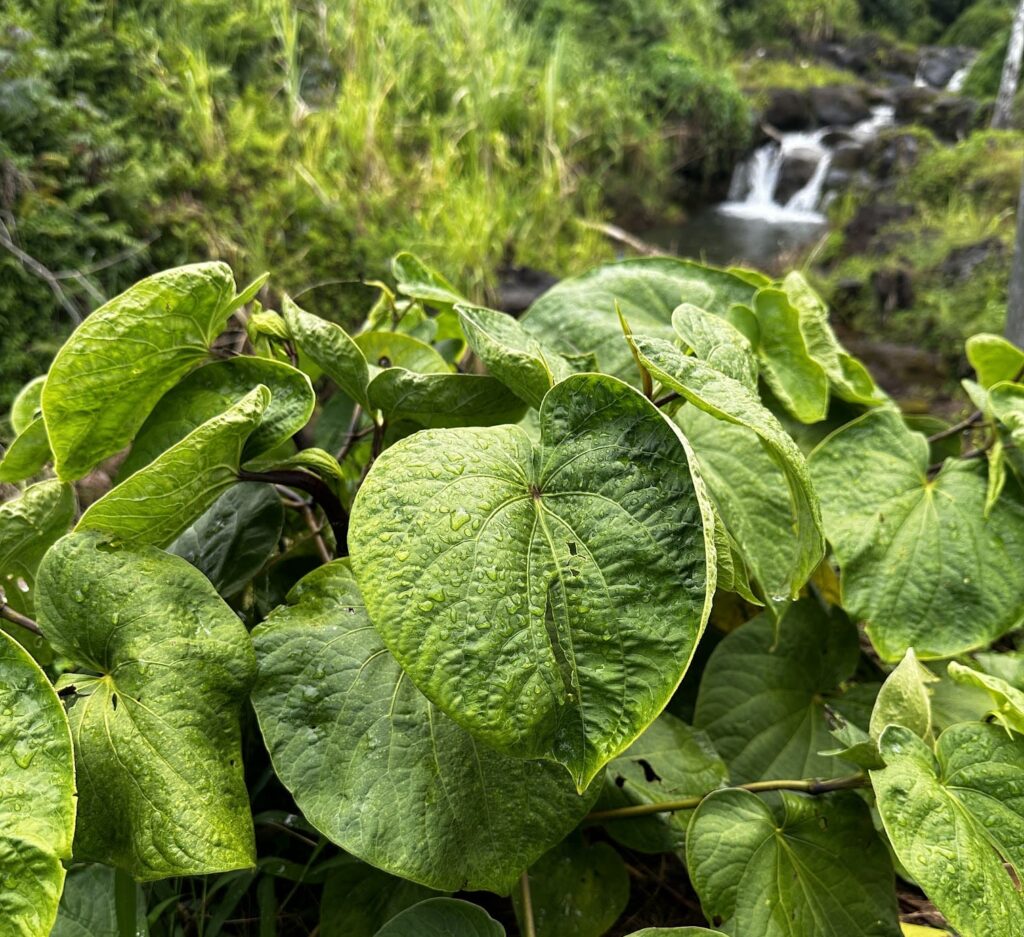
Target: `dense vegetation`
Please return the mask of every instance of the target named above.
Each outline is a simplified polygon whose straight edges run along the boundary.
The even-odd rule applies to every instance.
[[[183,266],[142,280],[92,314],[67,339],[46,374],[19,392],[9,418],[19,435],[0,463],[7,498],[0,506],[0,833],[0,935],[95,934],[501,937],[510,927],[529,937],[732,934],[748,937],[900,937],[902,921],[952,927],[962,937],[1017,937],[1024,932],[1021,843],[1024,839],[1024,579],[1023,350],[986,333],[968,341],[970,414],[959,423],[903,414],[833,334],[825,305],[797,272],[782,279],[662,257],[609,264],[554,286],[520,319],[477,305],[413,254],[400,254],[361,327],[350,332],[285,298],[273,311],[265,276],[240,291],[224,263]]]

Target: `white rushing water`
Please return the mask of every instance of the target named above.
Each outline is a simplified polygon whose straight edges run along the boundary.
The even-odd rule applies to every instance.
[[[812,132],[795,132],[782,134],[777,142],[770,142],[757,149],[748,160],[740,164],[734,172],[727,201],[718,207],[719,212],[735,217],[753,218],[772,223],[820,223],[825,220],[820,211],[824,198],[824,190],[834,151],[823,141],[835,128],[826,127]],[[803,158],[816,160],[813,172],[807,182],[783,203],[776,200],[776,193],[785,163],[797,153]],[[893,109],[887,105],[873,108],[871,117],[846,131],[854,141],[865,143],[876,136],[880,129],[893,123]]]

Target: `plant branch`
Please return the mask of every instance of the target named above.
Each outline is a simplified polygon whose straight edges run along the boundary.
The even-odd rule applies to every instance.
[[[536,937],[536,930],[533,912],[531,894],[528,871],[524,871],[521,876],[520,882],[522,915],[523,937]]]
[[[953,436],[970,428],[982,420],[983,416],[981,410],[976,410],[965,419],[939,432],[928,437],[928,443],[934,443]]]
[[[681,398],[680,394],[673,391],[654,401],[656,407],[661,408],[674,401]]]
[[[323,510],[333,530],[339,551],[344,551],[347,541],[348,515],[339,499],[325,482],[317,476],[303,471],[290,469],[261,472],[254,472],[241,469],[237,476],[240,481],[262,482],[277,485],[283,485],[303,491],[311,496]]]
[[[834,779],[774,780],[755,782],[736,786],[736,788],[754,793],[774,791],[795,791],[816,795],[868,786],[869,780],[863,773]],[[659,803],[642,804],[593,812],[586,817],[587,821],[599,821],[621,819],[692,809],[696,808],[713,790],[702,795],[675,801],[667,801]]]
[[[36,635],[41,637],[43,633],[38,624],[33,620],[11,608],[2,598],[2,593],[0,593],[0,617],[20,626]]]

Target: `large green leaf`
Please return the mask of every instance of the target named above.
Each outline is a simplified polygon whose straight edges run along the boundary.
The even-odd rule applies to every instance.
[[[824,696],[854,674],[859,652],[856,629],[837,611],[828,616],[813,598],[793,604],[776,627],[765,612],[730,634],[715,648],[703,672],[694,717],[694,726],[705,731],[728,765],[733,782],[742,783],[764,779],[826,777],[844,773],[850,769],[835,758],[818,753],[834,747],[825,718]]]
[[[683,304],[673,311],[672,322],[675,332],[697,357],[716,370],[734,379],[751,391],[757,390],[758,363],[750,342],[738,329],[723,317],[709,313],[690,304]]]
[[[695,730],[669,713],[663,714],[621,755],[608,764],[606,782],[598,810],[624,806],[660,803],[698,797],[729,782],[728,769],[703,732]],[[690,811],[675,811],[657,815],[607,821],[608,832],[627,847],[647,852],[664,852],[682,849]]]
[[[988,388],[1000,382],[1019,380],[1024,376],[1024,352],[1001,336],[988,333],[981,333],[968,338],[965,344],[966,354],[969,362],[976,372],[978,380],[982,388]]]
[[[65,876],[62,860],[70,860],[75,820],[75,777],[71,738],[63,707],[45,674],[22,647],[5,633],[0,632],[0,837],[0,937],[47,937],[54,922]]]
[[[245,443],[242,458],[248,460],[271,450],[288,439],[306,424],[313,412],[315,397],[308,376],[285,363],[263,358],[240,356],[204,366],[190,374],[161,399],[140,430],[118,475],[123,479],[142,468],[204,423],[226,411],[262,384],[270,390],[270,399],[259,424]]]
[[[539,407],[544,396],[553,384],[569,374],[569,366],[559,355],[546,351],[539,341],[525,330],[517,320],[507,314],[484,308],[460,305],[457,310],[469,346],[487,367],[488,371],[532,407]]]
[[[441,890],[480,889],[507,892],[525,868],[578,824],[595,798],[578,796],[564,772],[555,765],[506,757],[481,744],[433,707],[405,676],[371,624],[347,561],[335,561],[308,574],[289,595],[291,605],[277,609],[252,633],[260,665],[252,701],[276,771],[309,821],[350,853],[389,872]]]
[[[397,915],[378,931],[376,937],[505,937],[505,929],[479,906],[462,900],[441,897],[429,899],[413,906]]]
[[[153,548],[115,549],[100,532],[70,534],[49,550],[39,570],[37,607],[41,626],[56,650],[77,664],[84,672],[66,674],[60,683],[76,690],[69,714],[75,746],[79,793],[75,857],[122,867],[139,880],[209,873],[250,866],[254,863],[253,828],[241,762],[239,712],[255,672],[255,660],[246,628],[200,573],[182,559]]]
[[[533,304],[523,320],[523,328],[563,356],[595,352],[601,370],[629,381],[636,380],[636,367],[629,348],[624,341],[616,310],[617,306],[636,332],[671,340],[675,334],[671,324],[673,311],[682,303],[689,303],[714,314],[725,316],[733,304],[750,304],[755,291],[753,286],[729,272],[693,262],[664,257],[654,257],[623,261],[599,267],[580,276],[561,281]]]
[[[935,753],[910,730],[896,725],[885,730],[879,743],[887,767],[870,773],[880,815],[898,860],[963,937],[1020,937],[1024,932],[1024,899],[1003,863],[1010,863],[1018,882],[1024,869],[1024,740],[993,725],[964,723],[948,728],[940,735]]]
[[[602,937],[624,911],[629,899],[629,876],[623,860],[607,842],[588,845],[575,838],[566,841],[544,855],[529,871],[532,909],[537,937]],[[517,891],[512,896],[521,933],[527,933],[522,924],[524,911],[521,892]]]
[[[622,382],[603,375],[575,375],[551,388],[540,410],[540,443],[536,447],[522,428],[510,426],[415,433],[384,452],[374,464],[354,503],[349,538],[353,565],[373,621],[407,673],[428,698],[487,744],[519,756],[551,758],[567,766],[582,791],[606,762],[625,749],[661,711],[682,678],[707,619],[715,574],[714,519],[698,476],[691,474],[689,447],[651,402]]]
[[[41,417],[31,422],[12,442],[0,459],[0,482],[19,482],[38,474],[52,455],[44,422]]]
[[[754,307],[760,328],[759,354],[766,382],[787,411],[802,423],[812,423],[824,419],[828,409],[829,380],[825,370],[811,354],[801,325],[801,313],[790,301],[786,292],[778,289],[762,289],[756,294]]]
[[[320,933],[325,937],[373,937],[382,926],[402,911],[420,902],[437,896],[437,892],[416,883],[398,878],[364,863],[353,860],[332,869],[327,875],[320,903]]]
[[[398,367],[382,370],[370,383],[368,393],[372,406],[384,412],[390,421],[408,420],[428,428],[489,425],[518,422],[526,412],[528,406],[500,381],[492,376],[456,373],[418,373]]]
[[[948,657],[986,645],[1019,624],[1024,614],[1024,593],[1021,588],[1020,557],[1024,552],[1024,508],[1017,493],[1007,490],[985,518],[986,484],[984,468],[970,462],[947,461],[935,478],[929,478],[927,440],[907,428],[896,410],[878,407],[832,434],[815,450],[810,459],[812,479],[821,501],[826,533],[840,567],[843,604],[850,614],[866,622],[869,637],[883,659],[896,662],[910,646],[921,659]]]
[[[202,263],[166,271],[144,279],[96,310],[82,322],[57,354],[49,370],[42,394],[42,407],[59,477],[67,479],[79,478],[105,458],[118,452],[130,441],[163,394],[208,356],[210,347],[231,314],[235,286],[230,269],[223,263]]]
[[[260,384],[226,411],[208,420],[117,486],[88,508],[79,521],[76,530],[101,530],[122,544],[148,544],[166,546],[172,542],[215,502],[220,495],[237,482],[240,464],[246,442],[259,425],[270,400],[270,391]]]
[[[867,806],[853,791],[817,798],[781,793],[781,807],[772,809],[750,792],[734,789],[712,793],[693,814],[687,836],[687,868],[708,920],[721,922],[730,934],[764,937],[901,937],[893,871],[886,848],[876,835]]]
[[[118,922],[115,883],[118,872],[112,868],[97,864],[74,867],[68,874],[61,899],[57,919],[49,937],[127,937]],[[133,937],[147,937],[149,932],[143,890],[135,885],[136,891],[136,917]]]
[[[31,486],[15,499],[0,505],[0,586],[10,607],[27,614],[32,614],[34,599],[34,586],[37,567],[48,548],[68,531],[74,519],[76,504],[73,488],[56,480],[47,480]]]
[[[657,381],[679,394],[694,406],[721,420],[753,430],[771,458],[784,474],[791,502],[789,525],[796,552],[796,561],[790,572],[787,595],[795,598],[824,555],[824,543],[819,506],[812,489],[806,461],[800,450],[775,417],[749,388],[701,360],[685,355],[670,343],[660,339],[631,335],[630,340],[642,364]]]
[[[282,311],[289,331],[298,348],[322,370],[345,394],[366,409],[371,409],[366,393],[370,375],[366,358],[352,338],[341,326],[304,311],[286,296],[282,304]]]
[[[240,592],[252,579],[276,551],[284,523],[284,509],[280,497],[271,485],[258,483],[243,483],[230,488],[219,497],[215,503],[168,547],[168,551],[184,558],[207,577],[220,595],[228,599]]]

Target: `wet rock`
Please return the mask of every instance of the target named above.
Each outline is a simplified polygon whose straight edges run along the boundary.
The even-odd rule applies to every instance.
[[[935,143],[929,136],[912,130],[897,130],[888,132],[878,137],[871,145],[869,153],[869,162],[877,178],[883,181],[908,172],[918,161],[923,153]]]
[[[846,255],[864,253],[883,229],[892,224],[906,220],[916,213],[912,204],[880,201],[873,201],[862,205],[844,229],[844,239],[843,248]]]
[[[954,75],[968,64],[974,57],[975,53],[967,47],[951,47],[934,46],[923,49],[916,77],[934,89],[945,89]]]
[[[851,142],[855,139],[851,133],[845,130],[840,130],[831,130],[823,135],[821,139],[822,144],[829,148],[835,148],[845,143]]]
[[[547,272],[527,267],[510,267],[501,271],[498,289],[497,306],[500,310],[513,314],[518,314],[524,311],[541,295],[558,282],[558,278]]]
[[[810,92],[810,100],[815,118],[820,125],[826,126],[847,127],[852,126],[870,117],[871,112],[864,93],[860,88],[853,86],[827,86],[812,88]]]
[[[821,153],[817,150],[801,148],[792,151],[786,155],[781,167],[774,197],[777,202],[783,205],[810,181],[821,158]]]
[[[997,237],[989,237],[973,244],[953,249],[939,266],[940,271],[947,280],[953,282],[963,282],[969,280],[978,268],[991,261],[1004,261],[1007,251],[1006,245]]]
[[[947,142],[956,142],[965,138],[976,125],[978,116],[978,103],[972,99],[949,95],[936,100],[931,111],[923,116],[922,123],[930,129],[941,139]]]
[[[853,142],[847,142],[836,147],[833,153],[831,161],[831,169],[849,171],[858,169],[864,166],[867,160],[867,151],[863,145]]]
[[[932,88],[912,85],[897,89],[895,93],[894,114],[897,121],[909,123],[920,121],[924,117],[932,112],[939,93]]]
[[[796,131],[810,128],[814,122],[814,114],[808,94],[791,88],[773,89],[769,94],[769,102],[763,113],[763,121],[773,127],[781,131]]]
[[[912,308],[914,303],[914,289],[911,271],[904,266],[876,269],[871,276],[871,285],[879,312],[882,318],[894,311]]]

